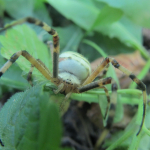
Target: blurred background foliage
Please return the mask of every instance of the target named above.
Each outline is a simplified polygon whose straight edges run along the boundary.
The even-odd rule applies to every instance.
[[[150,28],[150,1],[146,0],[124,0],[120,1],[112,0],[33,0],[0,0],[0,27],[10,23],[15,20],[29,16],[37,18],[50,25],[59,33],[60,39],[60,52],[70,51],[74,51],[82,54],[91,62],[97,59],[100,63],[99,57],[113,56],[116,57],[116,55],[121,54],[120,60],[122,60],[121,64],[131,71],[137,72],[136,74],[141,80],[144,79],[149,93],[149,68],[150,64],[149,47],[143,47],[143,28]],[[36,132],[40,129],[32,125],[31,129],[28,128],[19,123],[24,116],[24,114],[31,104],[35,102],[39,109],[35,111],[34,103],[31,109],[42,115],[37,115],[41,120],[37,121],[33,116],[27,117],[25,124],[31,123],[34,119],[37,125],[44,123],[40,126],[48,125],[52,128],[56,127],[55,133],[58,134],[57,141],[54,145],[55,149],[60,149],[60,138],[61,130],[59,116],[57,122],[53,115],[49,123],[45,122],[46,117],[43,119],[43,113],[51,113],[48,108],[43,112],[41,111],[48,102],[47,92],[43,92],[43,84],[38,87],[34,87],[29,89],[29,85],[25,79],[30,67],[29,63],[22,58],[18,58],[20,59],[6,72],[0,81],[0,88],[1,108],[4,102],[16,92],[28,89],[27,91],[14,95],[9,101],[1,113],[3,116],[0,121],[5,123],[0,125],[0,139],[2,135],[4,142],[8,143],[8,149],[14,145],[21,149],[33,149],[37,147],[37,145],[41,148],[44,144],[41,138],[45,139],[47,135],[51,142],[56,141],[52,139],[51,134],[43,134],[47,131],[40,130],[40,135],[37,139],[34,136],[39,134],[31,132],[33,128],[36,128],[35,132]],[[53,38],[39,27],[26,23],[25,25],[14,27],[13,29],[1,34],[0,39],[1,44],[0,45],[1,52],[0,59],[0,67],[9,59],[11,55],[17,51],[26,49],[32,55],[36,58],[40,58],[51,71],[52,69],[52,65],[49,51],[46,45],[47,42]],[[142,149],[146,150],[150,149],[149,142],[142,142],[145,141],[149,141],[148,130],[142,133],[142,137],[136,138],[136,129],[134,129],[135,120],[140,123],[142,111],[139,109],[137,117],[133,119],[125,131],[118,132],[117,134],[113,135],[111,139],[107,140],[105,146],[109,149],[113,149],[114,140],[119,148],[130,149]],[[118,84],[120,79],[120,87],[118,93],[118,102],[115,123],[123,120],[125,115],[123,109],[123,104],[128,104],[132,105],[131,109],[137,109],[136,105],[143,105],[138,103],[140,98],[142,102],[142,97],[141,92],[135,89],[136,85],[130,82],[125,87],[126,80],[121,80],[118,75],[111,66],[106,76],[112,76]],[[80,101],[95,102],[100,103],[102,114],[104,114],[106,106],[106,99],[103,91],[94,90],[88,93],[80,95],[74,94],[70,97]],[[22,144],[19,140],[26,137],[28,139],[33,138],[36,142],[28,147],[26,147],[24,143],[31,143],[25,140]],[[35,69],[34,74],[36,84],[43,79],[39,72]],[[54,107],[57,116],[58,110],[54,103],[50,103],[47,107],[53,107]],[[10,109],[11,105],[15,99],[22,101],[22,105],[18,102]],[[83,144],[87,149],[93,146],[96,140],[90,144]],[[58,99],[62,96],[55,97],[51,91],[50,93],[50,99]],[[131,117],[124,120],[126,121],[125,126],[133,118]],[[130,138],[133,133],[133,144],[130,146]],[[16,110],[20,110],[24,107],[26,108],[22,111],[20,116]],[[150,123],[146,120],[146,127],[150,129]],[[12,129],[6,130],[10,127],[5,124],[13,124]],[[123,141],[117,143],[118,137],[122,137]],[[139,52],[138,58],[134,55],[135,50]],[[124,87],[130,88],[128,91],[120,89]],[[21,128],[25,129],[19,133],[17,129]],[[41,104],[40,101],[44,97],[45,101]],[[35,96],[38,92],[40,96],[39,98]],[[14,131],[19,138],[12,134]],[[13,115],[16,122],[12,122]],[[50,148],[48,144],[47,147],[43,147],[43,149]],[[54,127],[50,126],[53,121]],[[125,139],[127,133],[130,135]],[[145,46],[149,45],[149,40]],[[112,86],[108,86],[109,91]],[[147,118],[149,117],[149,113],[147,113]],[[119,128],[125,128],[123,125]],[[8,112],[9,108],[12,112]],[[138,67],[142,64],[141,68]],[[147,111],[149,112],[149,107]],[[50,128],[46,126],[45,128]]]

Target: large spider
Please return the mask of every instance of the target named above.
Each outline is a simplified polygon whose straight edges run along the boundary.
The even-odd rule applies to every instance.
[[[91,73],[90,62],[89,64],[88,60],[81,55],[77,53],[73,52],[68,52],[62,53],[59,57],[59,37],[57,32],[45,23],[39,20],[29,17],[25,18],[17,21],[12,24],[7,26],[4,28],[0,30],[0,32],[18,24],[20,24],[26,22],[26,21],[30,23],[35,24],[41,27],[46,31],[53,36],[53,74],[49,71],[47,67],[38,59],[36,59],[29,54],[26,50],[22,50],[17,52],[11,56],[11,57],[3,66],[0,70],[0,77],[4,74],[7,69],[22,55],[24,57],[31,63],[31,68],[28,75],[28,80],[31,84],[31,75],[34,67],[38,69],[45,78],[49,80],[53,83],[58,87],[55,91],[54,89],[55,94],[59,93],[65,93],[65,101],[69,98],[72,93],[80,93],[96,88],[103,88],[106,94],[107,98],[108,104],[105,116],[106,117],[108,110],[110,104],[110,110],[108,114],[107,124],[103,133],[103,134],[99,140],[99,144],[100,143],[104,140],[104,134],[107,134],[107,131],[109,131],[112,125],[115,112],[116,105],[116,101],[117,95],[116,97],[117,86],[115,82],[113,82],[111,77],[104,78],[93,82],[93,81],[97,76],[98,74],[104,70],[106,71],[108,67],[108,66],[110,62],[113,66],[121,71],[131,78],[139,87],[143,92],[143,115],[142,119],[141,124],[137,133],[137,137],[138,136],[142,128],[144,122],[145,116],[147,95],[146,94],[146,87],[143,82],[138,79],[135,75],[128,70],[122,66],[113,58],[108,57],[103,60],[95,70]],[[110,84],[112,83],[112,94],[114,94],[113,98],[112,99],[110,103],[110,96],[109,96],[107,88],[105,86],[106,84]],[[60,62],[59,60],[60,57]]]

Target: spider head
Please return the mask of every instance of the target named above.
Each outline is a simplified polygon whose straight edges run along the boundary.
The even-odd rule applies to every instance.
[[[59,57],[59,77],[66,81],[66,82],[70,82],[70,83],[79,85],[83,83],[87,77],[91,74],[91,69],[89,61],[84,57],[81,55],[77,53],[73,52],[66,52],[62,53]]]

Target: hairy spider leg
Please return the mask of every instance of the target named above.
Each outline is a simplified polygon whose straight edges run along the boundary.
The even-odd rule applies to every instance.
[[[107,105],[106,112],[104,117],[106,117],[108,112],[110,103],[110,99],[109,94],[107,88],[103,85],[109,84],[111,83],[111,79],[113,78],[110,77],[108,78],[100,79],[100,80],[93,82],[87,85],[83,86],[79,88],[78,87],[78,92],[76,93],[81,93],[87,91],[98,87],[99,88],[103,88],[106,94],[108,103]],[[60,111],[62,111],[64,107],[65,104],[69,98],[71,96],[72,92],[69,92],[65,97],[64,101],[60,104]],[[62,82],[58,87],[58,89],[53,91],[55,92],[53,93],[57,94],[61,89],[63,89],[64,84]]]
[[[105,114],[103,118],[106,119],[106,117],[109,111],[110,103],[110,98],[108,90],[105,86],[102,86],[98,88],[103,88],[105,92],[107,100],[107,105]]]
[[[104,78],[106,76],[109,66],[109,64],[107,64],[105,68],[103,70],[102,75],[100,75],[99,74],[98,79]]]
[[[96,77],[105,67],[105,65],[106,67],[108,63],[111,63],[114,67],[118,69],[124,73],[134,81],[142,91],[143,93],[143,114],[141,124],[137,133],[137,137],[138,136],[143,126],[145,118],[146,108],[147,99],[146,88],[145,84],[140,80],[130,71],[124,67],[119,64],[115,59],[110,57],[106,57],[102,62],[92,73],[85,81],[83,84],[84,85],[88,84],[93,81]]]
[[[70,97],[72,93],[73,92],[71,92],[67,93],[67,94],[62,102],[61,102],[59,111],[61,112],[61,110],[62,112],[67,101]]]
[[[21,24],[25,22],[28,22],[36,25],[41,27],[46,31],[53,36],[53,48],[54,46],[53,51],[53,78],[58,78],[58,61],[60,48],[59,43],[59,37],[57,32],[48,25],[45,23],[37,19],[31,17],[28,17],[21,19],[12,23],[13,24],[8,25],[2,29],[0,29],[0,33],[1,32],[10,28],[19,24]]]
[[[112,82],[112,87],[111,102],[109,112],[107,120],[107,123],[104,129],[101,134],[101,135],[97,141],[95,146],[94,150],[96,150],[100,147],[102,143],[105,139],[110,130],[112,126],[115,114],[116,107],[117,103],[117,90],[118,88],[116,83],[114,82],[116,81],[112,81],[113,83]]]
[[[80,93],[96,88],[103,88],[105,92],[107,99],[107,103],[108,101],[106,111],[104,116],[104,120],[106,118],[110,105],[110,97],[108,91],[108,89],[103,85],[110,84],[112,79],[111,77],[107,78],[101,79],[100,80],[93,82],[90,83],[86,85],[79,88],[78,87],[79,93]]]
[[[79,93],[80,93],[96,88],[101,87],[107,84],[110,84],[112,79],[111,77],[106,77],[108,78],[101,79],[97,81],[95,81],[85,85],[78,88]]]
[[[41,64],[39,61],[39,60],[36,59],[27,52],[28,51],[22,50],[23,51],[19,51],[12,55],[10,59],[4,64],[0,70],[0,78],[7,70],[20,56],[21,55],[24,57],[36,68],[43,74],[43,77],[44,75],[46,79],[50,80],[52,79],[52,75],[51,75],[49,70],[42,65]]]
[[[107,124],[102,133],[96,144],[96,147],[100,146],[106,137],[112,126],[114,118],[116,106],[117,100],[117,85],[114,80],[113,81],[111,77],[106,77],[108,78],[101,79],[97,81],[93,82],[90,83],[84,86],[79,88],[79,92],[81,92],[81,93],[89,90],[95,88],[104,88],[104,90],[106,94],[108,103],[107,108],[105,114],[105,116],[104,116],[106,119],[107,113],[108,113]],[[103,85],[110,84],[112,83],[112,97],[110,102],[110,97],[108,93],[108,91],[106,87]],[[108,111],[108,109],[109,110],[109,114]],[[109,107],[110,105],[110,109]]]
[[[31,65],[27,78],[27,80],[32,87],[33,85],[32,80],[32,76],[31,78],[32,74],[34,67],[31,63]],[[39,59],[36,59],[41,65],[44,69],[45,67],[45,70],[49,71],[49,73],[52,77],[51,73],[44,63]]]

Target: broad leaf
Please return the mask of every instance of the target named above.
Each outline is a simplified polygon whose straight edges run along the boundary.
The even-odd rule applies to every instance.
[[[56,9],[68,19],[72,20],[74,22],[81,27],[87,30],[90,29],[90,28],[95,20],[97,16],[99,11],[98,10],[94,5],[95,4],[89,3],[88,3],[85,1],[75,0],[77,1],[71,0],[64,0],[62,1],[58,0],[52,1],[54,0],[46,0],[46,2],[47,2],[51,5]]]
[[[46,2],[47,2],[60,12],[63,15],[68,19],[71,20],[79,26],[87,30],[91,30],[94,27],[98,25],[103,26],[107,24],[111,24],[111,23],[116,21],[119,20],[122,15],[122,11],[118,10],[120,9],[113,8],[109,6],[104,7],[104,9],[98,9],[92,1],[85,1],[75,0],[77,1],[69,0],[65,0],[61,1],[57,0],[53,1],[54,0],[46,0]],[[106,15],[109,14],[108,16]]]
[[[138,24],[142,26],[150,28],[150,11],[149,7],[150,5],[150,1],[148,0],[141,0],[143,1],[139,0],[123,0],[119,1],[113,0],[97,0],[97,1],[106,3],[110,6],[115,7],[113,8],[118,8],[123,11],[126,16],[133,21]]]
[[[140,51],[142,55],[146,58],[148,58],[148,54],[144,47],[142,45],[141,34],[139,37],[139,33],[141,32],[141,28],[137,26],[136,26],[126,18],[122,18],[122,21],[117,22],[112,24],[108,26],[105,26],[97,28],[95,29],[105,35],[109,36],[111,38],[116,38],[120,40],[122,42],[128,46],[129,46]],[[131,29],[136,28],[136,30],[134,30]],[[125,24],[128,23],[128,26]],[[136,36],[137,34],[138,36]]]
[[[13,150],[17,149],[26,150],[37,150],[37,149],[41,150],[54,149],[58,150],[60,146],[61,130],[61,125],[59,115],[58,108],[49,98],[48,93],[43,93],[42,90],[42,86],[38,85],[24,92],[19,93],[10,98],[6,104],[5,104],[0,113],[0,137],[2,141],[4,144],[4,148]]]
[[[104,7],[103,7],[99,13],[99,16],[98,14],[97,18],[94,23],[92,27],[93,30],[95,27],[109,25],[114,22],[117,21],[122,17],[123,13],[120,9],[118,9],[111,7],[107,5]]]
[[[5,0],[4,3],[5,8],[8,14],[14,18],[17,19],[30,16],[35,17],[42,20],[43,21],[44,21],[49,24],[51,24],[51,20],[50,19],[47,11],[45,6],[43,2],[43,0],[30,0],[22,1],[24,0],[19,1],[21,0],[16,0],[12,2],[8,1],[10,0]]]

